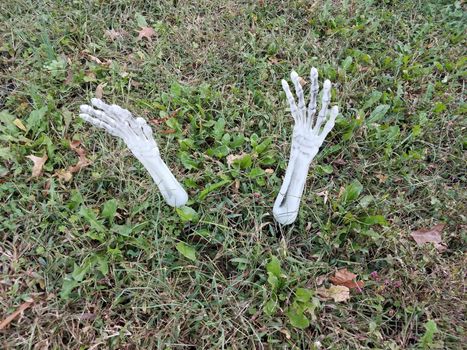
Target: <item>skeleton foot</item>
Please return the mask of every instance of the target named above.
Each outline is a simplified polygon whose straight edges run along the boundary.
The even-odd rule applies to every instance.
[[[102,100],[93,98],[91,102],[95,108],[89,105],[80,105],[81,112],[80,117],[95,126],[105,130],[114,136],[120,137],[125,143],[133,154],[143,165],[148,171],[154,180],[166,202],[171,206],[178,207],[184,205],[188,199],[188,195],[169,169],[160,156],[159,149],[156,142],[153,137],[152,129],[142,117],[134,118],[129,111],[118,106],[105,104]]]
[[[274,205],[273,210],[274,217],[280,224],[287,225],[292,223],[296,220],[310,164],[318,152],[327,135],[333,129],[338,112],[337,105],[329,109],[331,82],[327,79],[323,85],[321,110],[315,119],[317,97],[318,93],[318,71],[313,67],[310,73],[311,88],[310,93],[310,102],[306,110],[304,95],[302,87],[300,83],[298,74],[293,70],[291,74],[291,79],[294,85],[298,99],[298,107],[287,82],[282,79],[282,85],[287,97],[295,123],[293,131],[291,151],[290,157],[284,180]]]

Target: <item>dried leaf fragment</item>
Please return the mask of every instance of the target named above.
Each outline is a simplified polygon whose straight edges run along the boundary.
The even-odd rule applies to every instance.
[[[326,300],[328,300],[332,299],[336,302],[344,302],[350,299],[350,291],[348,287],[344,286],[337,286],[333,285],[329,288],[326,288],[322,287],[317,289],[317,295]]]
[[[39,157],[32,155],[28,155],[27,158],[33,161],[34,165],[33,164],[32,175],[31,177],[37,177],[41,175],[42,169],[44,165],[48,158],[47,155],[42,156],[44,157]]]
[[[70,142],[70,148],[75,151],[78,155],[79,159],[77,163],[73,166],[69,167],[68,170],[72,173],[78,172],[80,170],[84,167],[90,165],[91,161],[90,160],[86,158],[86,152],[84,148],[80,147],[81,143],[80,141],[75,140]]]
[[[307,84],[306,80],[299,76],[298,79],[301,86],[303,87]]]
[[[379,183],[385,183],[388,178],[388,176],[380,173],[378,173],[375,176],[377,179],[378,177]]]
[[[445,224],[438,224],[430,228],[423,228],[417,231],[413,231],[410,235],[415,240],[418,245],[423,245],[427,243],[433,243],[435,247],[439,252],[443,252],[448,248],[443,244],[442,239],[441,233],[445,226]]]
[[[24,311],[30,307],[34,302],[32,299],[31,301],[27,301],[20,305],[17,310],[16,310],[10,315],[3,320],[0,324],[0,330],[2,330],[6,328],[10,323]]]
[[[337,271],[333,277],[330,277],[330,281],[335,285],[345,286],[351,289],[356,288],[360,289],[363,287],[364,283],[363,281],[355,281],[357,275],[349,271],[345,268]]]
[[[112,41],[113,41],[116,39],[122,38],[125,34],[126,36],[126,32],[122,30],[123,31],[118,31],[114,29],[110,29],[112,30],[105,30],[104,35],[106,37]]]
[[[13,124],[23,131],[27,132],[27,129],[23,123],[20,119],[16,118],[13,122]]]
[[[101,84],[103,83],[97,85],[99,86],[96,87],[95,94],[96,98],[101,99],[102,99],[103,95],[103,89],[105,84]]]
[[[165,130],[161,130],[160,133],[164,135],[172,134],[176,132],[176,130],[174,129],[167,129]]]
[[[81,144],[80,141],[75,140],[70,142],[70,148],[77,153],[78,157],[78,161],[74,166],[70,166],[66,169],[61,169],[55,172],[54,176],[57,176],[61,180],[67,182],[71,180],[74,173],[78,172],[83,168],[91,164],[90,160],[86,158],[86,152],[84,148],[80,147]]]
[[[73,176],[72,174],[69,170],[61,169],[54,173],[61,181],[67,182],[71,180]]]
[[[231,154],[226,157],[227,163],[231,167],[234,162],[235,161],[241,159],[246,155],[248,155],[245,153],[240,153],[242,154],[235,155]]]
[[[156,33],[153,28],[149,27],[143,27],[138,33],[138,40],[140,40],[144,38],[151,42],[152,40],[152,35],[153,37]]]
[[[176,110],[172,112],[166,116],[162,118],[158,119],[150,119],[149,122],[150,123],[157,126],[162,124],[166,122],[168,120],[175,117],[178,113],[180,109],[176,109]]]

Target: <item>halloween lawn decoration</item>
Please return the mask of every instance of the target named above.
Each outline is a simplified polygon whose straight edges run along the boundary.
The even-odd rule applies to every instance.
[[[90,101],[94,107],[87,105],[80,105],[81,112],[80,117],[95,126],[103,129],[112,135],[121,138],[125,143],[133,154],[143,165],[149,172],[159,189],[166,202],[171,206],[176,207],[182,206],[188,201],[188,195],[184,189],[174,176],[162,159],[156,142],[153,137],[152,130],[143,118],[140,117],[134,118],[129,111],[116,105],[109,105],[98,99],[94,98]]]
[[[291,150],[289,161],[283,183],[275,202],[273,209],[274,218],[281,224],[286,225],[293,223],[296,219],[308,172],[311,162],[318,152],[327,135],[334,126],[338,110],[337,106],[328,109],[330,101],[331,89],[331,83],[328,79],[324,83],[322,91],[322,103],[320,112],[315,119],[315,115],[317,107],[318,85],[318,71],[313,67],[310,73],[310,101],[306,109],[303,89],[300,83],[300,78],[296,72],[292,70],[291,79],[295,87],[296,94],[298,98],[298,106],[295,100],[286,81],[282,79],[282,86],[286,94],[292,116],[295,122],[293,130]]]

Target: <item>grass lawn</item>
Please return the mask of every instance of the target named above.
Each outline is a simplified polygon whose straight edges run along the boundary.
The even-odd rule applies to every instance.
[[[0,323],[0,348],[10,349],[461,349],[465,343],[466,209],[466,109],[465,97],[467,12],[464,1],[422,0],[244,1],[224,0],[122,1],[8,0],[0,3]],[[342,113],[311,168],[296,224],[281,228],[272,218],[272,205],[282,182],[289,154],[293,123],[280,82],[294,69],[306,79],[313,65],[320,71],[320,86],[326,77],[333,82],[332,101]],[[177,210],[166,205],[148,173],[121,142],[78,118],[79,106],[98,94],[108,103],[116,103],[151,122],[163,158],[191,196],[187,206]],[[333,280],[334,273],[345,268],[356,275],[349,295],[336,300],[326,294],[350,292]],[[410,233],[424,228],[441,231],[443,245],[417,244]],[[46,160],[41,172],[33,175],[32,155]]]

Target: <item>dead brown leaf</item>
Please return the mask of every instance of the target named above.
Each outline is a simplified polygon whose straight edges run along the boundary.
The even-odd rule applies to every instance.
[[[321,286],[324,282],[326,279],[326,275],[320,275],[322,276],[318,276],[316,279],[316,282],[317,286]]]
[[[91,164],[91,161],[86,158],[86,152],[84,148],[80,147],[81,143],[80,141],[74,140],[70,142],[70,148],[75,151],[78,155],[79,158],[77,163],[73,166],[69,167],[68,169],[71,173],[75,173],[81,170],[82,168]]]
[[[33,163],[34,163],[32,171],[32,176],[30,177],[37,177],[41,175],[42,169],[44,165],[48,158],[47,155],[42,156],[44,157],[38,157],[33,155],[29,155],[25,157],[33,161]]]
[[[360,289],[364,286],[364,282],[362,281],[355,281],[357,275],[349,271],[345,268],[337,271],[333,277],[330,277],[330,281],[335,285],[345,286],[351,289],[356,288]]]
[[[85,73],[86,78],[87,80],[85,81],[90,82],[95,82],[97,79],[95,73],[91,71],[89,71]]]
[[[278,64],[279,63],[279,59],[278,59],[275,57],[270,57],[269,60],[270,63],[274,65]]]
[[[413,231],[410,235],[415,240],[418,245],[423,245],[427,243],[433,243],[436,249],[440,252],[446,251],[447,247],[443,244],[442,239],[441,233],[445,226],[445,224],[438,224],[431,228],[423,228],[417,231]]]
[[[172,134],[176,132],[176,130],[174,129],[165,129],[167,130],[162,130],[158,132],[165,135],[169,134]]]
[[[65,169],[61,169],[56,172],[55,173],[54,175],[58,177],[58,179],[62,181],[67,182],[71,180],[73,176],[71,172],[68,170]]]
[[[103,96],[103,92],[104,84],[100,83],[102,84],[98,84],[97,88],[96,86],[95,94],[96,98],[101,99],[102,99]]]
[[[138,33],[138,40],[145,38],[149,41],[152,41],[152,35],[153,37],[156,33],[153,28],[149,27],[143,27]]]
[[[68,66],[66,80],[65,78],[64,85],[68,85],[72,83],[73,81],[73,72],[71,66]]]
[[[117,39],[121,38],[127,34],[125,31],[118,31],[114,29],[110,29],[112,30],[105,30],[104,35],[106,37],[112,41],[113,41],[116,39]]]
[[[176,116],[180,109],[177,109],[166,116],[162,118],[158,119],[151,119],[148,121],[152,124],[157,126],[160,125],[170,119]]]
[[[88,54],[88,57],[93,61],[99,64],[103,64],[103,62],[98,58],[97,57],[90,54]]]
[[[6,328],[11,322],[23,312],[31,306],[34,302],[32,299],[31,301],[27,301],[20,305],[17,310],[16,310],[11,314],[4,319],[0,324],[0,330],[2,330]]]
[[[108,59],[104,60],[106,61],[104,62],[100,59],[98,57],[91,55],[87,50],[83,50],[79,53],[82,55],[87,57],[92,61],[100,65],[107,66],[109,66],[112,62],[112,60]]]
[[[86,158],[86,153],[85,149],[81,147],[80,141],[74,140],[70,142],[70,148],[77,153],[78,157],[78,162],[74,166],[70,166],[66,169],[60,169],[53,174],[61,180],[67,182],[71,180],[74,173],[79,172],[83,168],[91,164],[90,160]]]
[[[307,84],[306,80],[299,76],[298,78],[299,82],[302,87],[306,85]]]
[[[324,190],[315,194],[318,196],[323,197],[324,204],[326,204],[328,199],[329,193],[328,191]]]
[[[322,287],[317,289],[317,295],[326,300],[328,300],[332,299],[336,302],[344,302],[350,299],[350,291],[348,287],[344,286],[338,286],[333,285],[329,288],[326,288]]]
[[[378,177],[379,183],[385,183],[388,178],[388,176],[380,173],[378,173],[375,176],[377,179]]]

